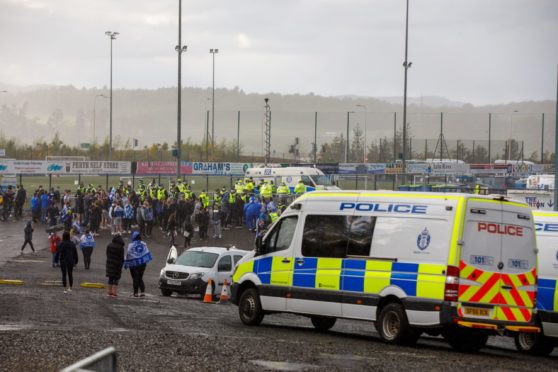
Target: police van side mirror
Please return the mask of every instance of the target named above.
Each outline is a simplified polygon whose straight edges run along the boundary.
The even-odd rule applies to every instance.
[[[175,257],[170,257],[167,259],[167,263],[169,264],[173,264],[177,261],[173,258]]]

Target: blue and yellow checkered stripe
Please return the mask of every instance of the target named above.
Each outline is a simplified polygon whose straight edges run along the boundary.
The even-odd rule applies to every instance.
[[[537,308],[540,310],[551,311],[558,312],[558,287],[557,280],[553,279],[549,279],[539,278],[538,281],[537,304]]]
[[[401,263],[379,260],[353,259],[319,258],[306,257],[302,258],[280,257],[276,256],[262,258],[251,262],[247,262],[238,268],[234,279],[238,280],[245,272],[253,272],[257,274],[262,284],[270,285],[329,290],[371,294],[379,294],[385,287],[394,286],[399,288],[408,296],[442,300],[444,296],[446,264]]]

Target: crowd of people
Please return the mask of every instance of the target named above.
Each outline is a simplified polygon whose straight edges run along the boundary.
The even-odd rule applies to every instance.
[[[75,191],[52,188],[47,191],[41,185],[34,191],[30,202],[31,220],[25,224],[22,252],[27,244],[34,250],[32,239],[33,228],[32,223],[45,225],[49,233],[50,249],[52,256],[52,266],[61,268],[64,290],[68,294],[73,286],[73,269],[78,263],[78,248],[82,252],[84,269],[90,269],[91,256],[95,247],[95,239],[103,229],[109,230],[113,237],[107,249],[107,259],[108,295],[115,298],[122,267],[130,269],[134,284],[134,296],[141,296],[145,289],[142,278],[145,264],[152,259],[144,239],[151,237],[155,225],[169,238],[169,245],[179,246],[181,242],[185,249],[189,248],[196,233],[201,241],[208,239],[210,233],[214,239],[222,239],[224,231],[245,226],[257,236],[263,235],[291,200],[291,190],[283,182],[276,186],[273,181],[261,180],[257,186],[252,178],[237,179],[232,189],[222,188],[209,195],[205,190],[197,195],[191,190],[187,180],[176,179],[166,188],[154,179],[146,185],[141,179],[135,189],[129,184],[122,183],[107,190],[100,186],[80,184]],[[11,215],[17,220],[23,218],[23,207],[28,196],[22,185],[17,185],[15,192],[10,186],[2,195],[2,217],[5,222]],[[300,181],[294,189],[295,196],[306,192],[304,184]],[[125,253],[123,237],[130,233],[131,242]],[[57,234],[63,229],[62,238]]]

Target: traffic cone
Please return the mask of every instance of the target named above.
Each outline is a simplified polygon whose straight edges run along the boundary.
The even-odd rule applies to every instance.
[[[213,298],[212,291],[213,281],[212,279],[208,279],[208,283],[207,285],[205,294],[203,300],[204,303],[212,303]]]
[[[220,296],[219,302],[220,304],[227,303],[228,303],[230,299],[229,292],[229,285],[227,280],[225,279],[223,284],[222,289]]]

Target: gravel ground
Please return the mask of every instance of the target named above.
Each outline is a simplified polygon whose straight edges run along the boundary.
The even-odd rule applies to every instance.
[[[240,322],[234,305],[203,304],[198,299],[183,297],[160,297],[157,287],[157,279],[167,254],[167,245],[160,235],[148,242],[154,256],[145,273],[148,297],[141,299],[131,298],[131,280],[127,271],[123,273],[118,299],[107,298],[102,290],[76,287],[72,294],[64,294],[59,286],[45,285],[45,281],[60,280],[60,271],[50,267],[50,253],[46,250],[9,259],[0,269],[0,278],[24,279],[24,286],[0,286],[0,371],[56,371],[111,345],[117,349],[120,371],[156,371],[167,369],[182,371],[199,370],[227,371],[232,370],[254,371],[269,370],[400,370],[407,367],[416,370],[489,370],[498,371],[519,370],[558,370],[558,351],[547,358],[530,357],[515,352],[512,339],[501,337],[491,338],[489,347],[474,355],[455,353],[442,339],[423,337],[415,347],[390,346],[381,342],[371,323],[341,320],[327,333],[317,333],[307,318],[287,314],[267,316],[260,327],[247,327]],[[74,275],[76,283],[87,281],[104,282],[104,249],[110,237],[105,232],[98,240],[93,256],[92,269],[86,271],[80,265]],[[243,229],[226,231],[223,241],[208,240],[204,245],[233,245],[245,249],[251,249],[251,236]],[[47,248],[40,232],[35,239],[40,247]],[[195,245],[203,243],[196,240]]]

